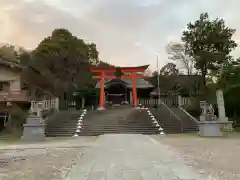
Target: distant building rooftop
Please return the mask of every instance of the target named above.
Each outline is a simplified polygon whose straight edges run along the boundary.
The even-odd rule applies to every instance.
[[[108,87],[109,85],[109,84],[118,82],[121,83],[125,84],[127,88],[132,88],[132,80],[130,79],[113,79],[107,82],[105,82],[105,87]],[[140,89],[153,88],[155,87],[149,82],[143,79],[136,79],[136,87]],[[94,87],[96,88],[100,88],[100,82],[97,82],[96,86]]]

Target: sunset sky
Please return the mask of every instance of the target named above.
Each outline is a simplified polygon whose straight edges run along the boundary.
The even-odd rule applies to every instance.
[[[35,48],[40,41],[46,36],[50,35],[52,30],[56,28],[66,28],[71,31],[74,35],[81,37],[82,39],[96,43],[98,49],[100,53],[100,59],[107,62],[117,65],[127,65],[132,66],[137,65],[150,64],[153,70],[156,68],[156,54],[159,54],[159,60],[161,66],[169,61],[165,49],[168,42],[173,41],[179,41],[183,30],[188,22],[197,20],[201,12],[208,12],[212,18],[221,17],[225,19],[228,26],[238,29],[233,39],[240,42],[240,16],[239,14],[240,0],[144,0],[0,0],[0,21],[1,25],[0,32],[0,42],[18,45],[30,49]],[[240,47],[233,54],[240,57]]]

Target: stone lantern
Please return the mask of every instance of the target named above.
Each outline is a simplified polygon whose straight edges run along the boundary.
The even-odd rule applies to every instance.
[[[45,140],[45,125],[43,121],[41,116],[41,112],[43,107],[42,108],[42,103],[38,103],[37,117],[36,115],[34,115],[30,110],[29,115],[26,120],[26,124],[23,125],[24,128],[23,133],[22,140],[29,141],[40,141]]]

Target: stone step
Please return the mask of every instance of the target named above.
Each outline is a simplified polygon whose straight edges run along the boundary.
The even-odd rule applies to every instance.
[[[135,132],[123,132],[125,133],[119,132],[120,133],[116,132],[112,133],[113,132],[105,133],[100,133],[92,132],[88,132],[86,133],[82,133],[78,135],[81,136],[97,136],[105,134],[143,134],[148,135],[155,134],[159,134],[159,132],[154,133],[150,132],[145,132],[141,133]],[[67,135],[65,134],[51,134],[47,136],[50,137],[71,137],[74,135],[72,134]]]
[[[82,124],[81,127],[95,127],[93,128],[97,127],[95,128],[101,127],[99,128],[104,127],[102,128],[107,127],[105,128],[111,127],[109,128],[114,127],[125,127],[136,128],[141,127],[139,128],[144,127],[156,127],[155,124],[151,124],[147,125],[146,124],[138,125],[121,125],[117,124],[113,125],[97,125],[99,124],[90,125]],[[68,128],[75,128],[77,127],[77,123],[73,125],[68,126],[70,125],[62,126],[47,126],[46,129],[53,129]]]
[[[95,130],[140,130],[138,129],[143,130],[155,130],[160,128],[157,127],[140,127],[136,128],[120,127],[113,127],[105,128],[101,127],[97,128],[87,127],[83,127],[79,129]],[[57,131],[57,132],[62,131],[74,131],[78,128],[65,128],[61,129],[59,128],[57,129],[47,129],[46,132],[50,132]],[[168,129],[167,127],[166,129]]]
[[[103,130],[104,129],[100,130],[96,130],[92,129],[91,130],[83,129],[79,132],[82,133],[132,133],[130,132],[135,133],[158,133],[156,132],[160,133],[160,131],[158,130],[140,130],[142,129],[136,130],[128,130],[124,129],[120,130],[113,129]],[[75,133],[75,131],[63,131],[59,132],[56,131],[52,132],[48,132],[44,134],[48,135],[52,134],[52,135],[56,134],[60,134],[64,135],[62,134],[68,135],[70,134],[71,135]]]

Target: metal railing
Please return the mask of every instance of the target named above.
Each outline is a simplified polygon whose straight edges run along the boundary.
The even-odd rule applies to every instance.
[[[181,131],[183,132],[184,131],[183,126],[183,124],[180,118],[168,107],[165,103],[161,101],[161,104],[159,105],[163,105],[163,106],[169,113],[171,118],[171,116],[172,116],[180,122],[181,126]]]

